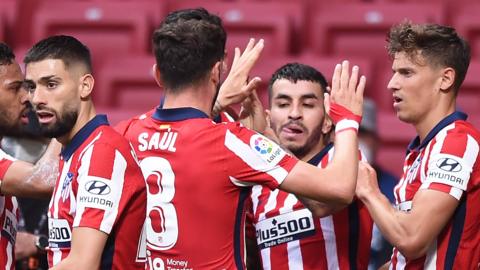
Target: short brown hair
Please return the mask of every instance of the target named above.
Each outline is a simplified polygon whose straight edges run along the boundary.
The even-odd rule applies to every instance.
[[[387,46],[388,53],[392,58],[397,53],[402,52],[406,53],[411,59],[415,59],[418,53],[427,60],[427,62],[437,66],[450,67],[455,70],[455,80],[453,85],[453,89],[456,95],[462,83],[467,72],[470,61],[470,46],[463,38],[459,36],[454,28],[435,24],[414,24],[410,22],[404,22],[391,28],[387,38],[388,45]]]

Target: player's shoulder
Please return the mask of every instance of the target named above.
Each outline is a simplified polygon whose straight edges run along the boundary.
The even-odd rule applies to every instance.
[[[445,128],[440,132],[436,135],[439,136],[444,136],[448,137],[453,138],[457,137],[460,138],[468,136],[472,137],[477,143],[477,145],[480,138],[480,131],[471,123],[467,121],[463,120],[457,120]]]
[[[122,135],[124,135],[128,133],[136,124],[141,123],[145,121],[150,118],[154,113],[156,109],[157,108],[154,108],[149,111],[135,116],[125,120],[121,121],[117,124],[114,127],[115,130]]]

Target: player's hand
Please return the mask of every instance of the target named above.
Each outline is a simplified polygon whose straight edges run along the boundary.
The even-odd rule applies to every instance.
[[[367,163],[361,160],[359,163],[357,180],[356,191],[356,196],[361,199],[367,197],[370,193],[379,191],[377,176],[375,170]]]
[[[244,126],[251,129],[263,134],[267,126],[266,116],[261,102],[257,95],[255,90],[242,102],[242,106],[240,111],[239,120]]]
[[[350,76],[349,62],[345,60],[341,64],[337,64],[335,68],[332,80],[332,84],[329,99],[325,102],[329,105],[335,103],[342,106],[354,114],[360,116],[362,115],[363,96],[366,82],[365,76],[359,77],[359,66],[353,66]]]
[[[258,59],[264,47],[264,42],[262,38],[257,42],[252,38],[247,45],[242,54],[239,48],[235,48],[235,52],[234,57],[230,71],[227,77],[221,86],[219,92],[215,106],[219,106],[222,108],[242,102],[246,98],[256,89],[261,81],[260,77],[255,77],[248,81],[249,74],[252,68]]]

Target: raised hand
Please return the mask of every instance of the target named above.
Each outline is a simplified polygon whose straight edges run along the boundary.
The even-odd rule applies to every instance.
[[[259,77],[255,77],[248,81],[249,74],[252,68],[258,59],[264,47],[264,42],[262,38],[257,42],[252,38],[247,45],[242,54],[239,48],[235,48],[235,53],[231,69],[227,77],[221,86],[215,105],[214,112],[219,112],[224,108],[233,104],[236,104],[241,102],[251,94],[254,89],[258,86],[261,80]]]
[[[354,114],[360,116],[362,115],[363,96],[366,83],[366,79],[364,75],[359,78],[359,66],[353,66],[352,71],[350,76],[349,67],[349,61],[343,61],[342,64],[337,64],[335,68],[332,80],[332,84],[330,94],[330,100],[329,100],[331,104],[337,104],[342,106],[350,111]]]

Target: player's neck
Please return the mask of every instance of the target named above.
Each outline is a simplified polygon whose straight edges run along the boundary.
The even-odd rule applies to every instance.
[[[170,91],[166,91],[165,98],[163,105],[163,109],[168,109],[181,108],[188,107],[195,108],[204,112],[208,115],[211,115],[213,97],[210,97],[209,90],[205,87],[189,87],[177,93],[174,93]]]
[[[422,118],[416,123],[413,123],[421,142],[423,142],[426,137],[431,130],[441,121],[446,117],[451,114],[455,111],[455,103],[451,104],[443,104],[441,103],[439,104],[431,110]]]
[[[310,160],[319,153],[328,145],[329,141],[323,135],[319,140],[319,142],[310,149],[307,153],[300,157],[298,155],[297,158],[298,158],[305,162],[307,162]]]

